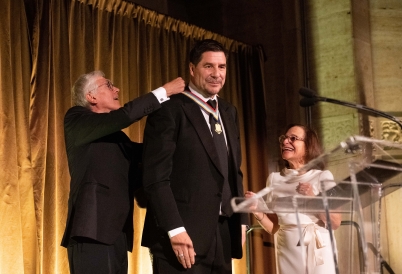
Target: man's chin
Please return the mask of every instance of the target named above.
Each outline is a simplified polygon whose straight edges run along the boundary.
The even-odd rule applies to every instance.
[[[212,96],[213,95],[215,95],[219,93],[222,87],[220,86],[218,87],[208,88],[207,91],[208,94]]]

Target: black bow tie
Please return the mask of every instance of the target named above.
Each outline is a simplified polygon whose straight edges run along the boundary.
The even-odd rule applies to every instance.
[[[213,99],[207,101],[207,102],[212,108],[216,109],[216,100],[211,100]]]

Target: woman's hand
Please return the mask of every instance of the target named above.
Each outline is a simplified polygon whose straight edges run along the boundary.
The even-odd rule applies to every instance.
[[[273,213],[269,214],[265,214],[264,212],[254,211],[257,209],[258,201],[256,201],[256,203],[250,206],[250,208],[254,216],[264,230],[265,230],[269,233],[272,234],[276,233],[279,228],[278,220],[277,215]],[[251,198],[255,195],[257,195],[255,193],[250,191],[246,191],[245,193],[245,197],[247,198]]]
[[[252,203],[249,208],[251,212],[252,210],[253,214],[256,209],[257,209],[258,201],[255,201],[255,203]],[[255,193],[251,191],[246,191],[245,194],[245,198],[247,198],[248,199],[253,197],[254,195],[255,197]]]
[[[299,184],[296,188],[296,192],[297,192],[302,195],[309,196],[315,196],[314,191],[313,193],[313,189],[311,185],[312,184],[307,183],[303,183],[299,182]]]
[[[313,190],[312,186],[308,183],[299,183],[299,184],[296,188],[296,190],[299,194],[307,196],[316,196],[313,191]],[[332,230],[336,230],[340,225],[342,217],[341,214],[337,213],[331,213],[330,215]],[[324,224],[323,227],[326,227],[327,222],[326,219],[326,215],[323,213],[319,213],[316,217]]]
[[[255,201],[255,203],[251,204],[249,208],[255,217],[259,222],[265,217],[265,213],[257,211],[256,211],[258,207],[258,201]],[[255,193],[250,191],[246,191],[245,193],[245,197],[247,198],[251,198],[256,195],[255,194]]]
[[[245,193],[245,197],[248,198],[250,198],[254,196],[256,194],[254,192],[250,191],[246,191]]]

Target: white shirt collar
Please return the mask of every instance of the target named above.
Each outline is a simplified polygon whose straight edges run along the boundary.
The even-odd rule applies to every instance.
[[[211,99],[212,100],[216,100],[217,95],[214,95],[210,97],[205,97],[194,89],[193,86],[194,85],[190,82],[189,86],[188,86],[191,92],[198,96],[201,99],[205,102],[206,102]]]

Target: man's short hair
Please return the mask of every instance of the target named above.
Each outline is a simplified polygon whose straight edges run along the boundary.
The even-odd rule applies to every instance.
[[[105,75],[102,71],[98,70],[85,74],[84,74],[79,77],[74,84],[72,88],[72,98],[74,105],[78,106],[89,107],[89,103],[86,97],[89,91],[94,90],[96,90],[97,86],[94,82],[93,79],[96,77],[105,77]]]
[[[211,51],[216,52],[222,52],[225,54],[226,60],[228,57],[228,53],[221,43],[215,40],[211,39],[206,39],[204,40],[198,41],[190,52],[189,57],[189,61],[196,66],[201,60],[202,58],[202,54],[205,52]]]

